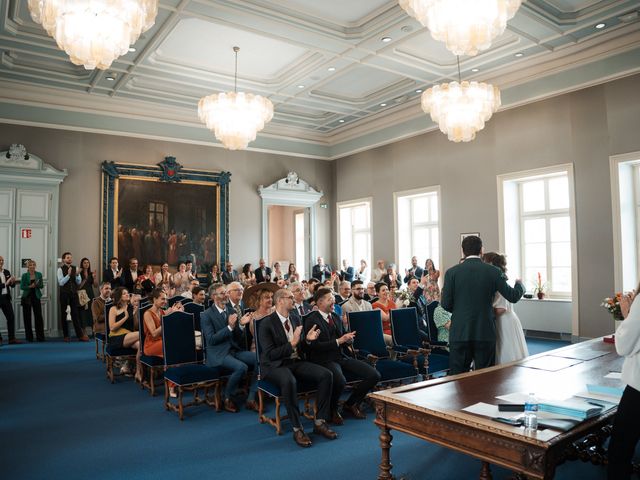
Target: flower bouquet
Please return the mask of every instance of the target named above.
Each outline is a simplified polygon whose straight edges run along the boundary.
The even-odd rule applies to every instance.
[[[609,297],[605,298],[601,304],[601,306],[607,309],[612,315],[614,319],[621,322],[624,318],[621,311],[620,302],[622,295],[619,291],[613,297]]]
[[[411,303],[415,301],[413,294],[407,289],[395,291],[396,297],[395,303],[399,308],[403,308],[408,307]]]

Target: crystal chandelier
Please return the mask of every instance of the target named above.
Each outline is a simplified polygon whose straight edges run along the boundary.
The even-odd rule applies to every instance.
[[[399,0],[400,6],[411,16],[417,19],[421,24],[429,29],[433,38],[446,43],[446,48],[456,55],[475,55],[480,51],[488,49],[491,45],[492,40],[503,33],[507,23],[515,14],[523,0]]]
[[[430,114],[433,121],[438,123],[440,130],[447,135],[450,141],[459,142],[467,142],[473,140],[477,132],[483,129],[486,121],[490,119],[492,115],[501,106],[500,92],[498,88],[490,84],[464,81],[439,84],[426,90],[422,95],[421,103],[423,111]]]
[[[235,55],[234,91],[214,94],[201,98],[198,105],[198,115],[201,121],[214,133],[216,138],[229,150],[241,150],[246,148],[248,143],[255,140],[257,132],[262,130],[273,117],[273,105],[270,100],[262,96],[249,93],[237,92],[237,58],[239,47],[233,47]]]
[[[67,53],[74,64],[83,66],[90,71],[96,68],[104,70],[109,68],[114,60],[127,52],[130,46],[137,41],[140,35],[154,24],[158,9],[158,0],[28,0],[28,6],[33,20],[42,25],[49,35],[55,39],[59,47]]]

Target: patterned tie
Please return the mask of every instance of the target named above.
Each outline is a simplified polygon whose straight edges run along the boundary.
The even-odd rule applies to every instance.
[[[286,319],[284,325],[286,332],[289,333],[291,329],[290,324],[288,319]]]
[[[234,307],[234,309],[239,319],[242,315],[241,309],[239,304],[236,304]]]
[[[302,317],[304,314],[304,313],[302,305],[299,305],[298,308],[299,313]]]

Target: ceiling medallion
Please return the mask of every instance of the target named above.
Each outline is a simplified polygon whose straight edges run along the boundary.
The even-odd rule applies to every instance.
[[[438,124],[441,131],[447,135],[449,140],[455,142],[468,142],[473,140],[477,132],[483,129],[486,123],[501,105],[500,90],[491,84],[464,81],[460,81],[440,84],[430,88],[423,93],[421,99],[422,110],[426,113],[430,113],[432,120]],[[458,72],[460,80],[459,60],[458,62]]]
[[[504,32],[507,23],[515,14],[523,0],[399,0],[400,6],[411,16],[417,19],[421,24],[429,29],[433,38],[446,43],[446,48],[456,55],[463,55],[474,56],[479,52],[489,48],[493,40]]]
[[[248,143],[255,140],[257,132],[262,130],[273,117],[273,105],[270,100],[262,96],[249,93],[237,92],[237,62],[239,47],[233,47],[235,55],[234,91],[214,94],[201,98],[198,104],[198,115],[201,121],[214,133],[216,138],[229,150],[241,150],[247,148]]]
[[[84,66],[87,70],[100,69],[104,70],[109,68],[115,59],[127,53],[130,47],[139,37],[144,32],[154,25],[158,9],[158,0],[28,0],[28,6],[33,20],[42,25],[49,35],[55,39],[59,47],[68,54],[72,63]]]

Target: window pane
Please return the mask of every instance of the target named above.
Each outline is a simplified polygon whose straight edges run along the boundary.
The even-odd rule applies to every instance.
[[[556,242],[558,241],[565,242],[569,242],[571,238],[570,225],[569,216],[565,216],[563,217],[554,217],[549,219],[550,237],[552,242]]]
[[[412,200],[413,208],[413,222],[418,223],[425,222],[429,220],[429,198],[425,196],[426,197],[417,197]]]
[[[523,211],[528,212],[544,210],[545,208],[544,181],[540,180],[538,181],[531,181],[522,184],[522,191]]]
[[[368,210],[367,206],[363,205],[364,206],[353,207],[353,224],[355,228],[360,229],[364,229],[368,228],[369,220]]]
[[[546,265],[546,243],[538,243],[534,244],[525,244],[525,264],[527,267],[531,266],[542,265]]]
[[[413,251],[411,252],[411,256],[415,255],[419,258],[424,258],[428,253],[430,249],[429,235],[430,233],[428,228],[423,227],[421,228],[415,228],[413,234]],[[406,262],[408,259],[401,258],[399,262]]]
[[[571,267],[571,247],[569,242],[560,242],[558,243],[551,243],[551,259],[553,267]]]
[[[571,292],[571,269],[567,267],[561,267],[557,268],[553,267],[552,272],[553,284],[551,285],[551,289],[556,292],[569,293]]]
[[[438,259],[436,254],[439,247],[439,228],[431,228],[431,251],[427,256],[422,258],[423,265],[427,258],[431,258],[435,263]]]
[[[549,209],[564,209],[569,208],[569,198],[568,177],[565,176],[553,178],[548,180],[549,202]]]
[[[525,277],[523,280],[529,291],[533,291],[537,284],[537,276],[540,272],[543,284],[547,282],[546,268],[542,267],[528,267],[525,271]]]
[[[437,222],[438,220],[438,199],[437,195],[431,195],[430,198],[431,214],[431,218],[429,219],[433,222]]]
[[[542,242],[546,242],[546,227],[544,219],[533,219],[529,220],[524,220],[524,243]]]

